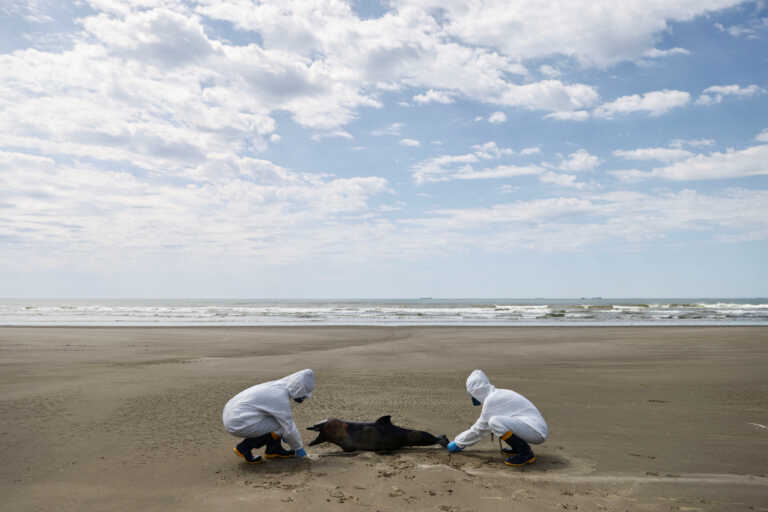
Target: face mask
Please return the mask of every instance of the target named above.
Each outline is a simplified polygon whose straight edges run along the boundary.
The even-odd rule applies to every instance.
[[[472,405],[474,406],[478,406],[482,405],[482,403],[473,397],[472,398]]]
[[[298,403],[302,403],[305,399],[305,397],[301,397],[299,398],[294,398],[294,401]]]

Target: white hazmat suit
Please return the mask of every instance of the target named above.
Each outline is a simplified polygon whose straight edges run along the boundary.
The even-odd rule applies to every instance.
[[[511,390],[495,388],[482,370],[474,370],[467,379],[466,384],[467,392],[482,404],[482,412],[477,421],[467,430],[456,436],[454,442],[462,449],[478,442],[485,435],[490,432],[500,437],[510,431],[515,435],[527,442],[533,444],[539,444],[544,442],[548,434],[548,427],[543,417],[534,404],[522,395]]]
[[[302,440],[292,415],[291,400],[298,398],[310,398],[314,387],[314,375],[312,369],[305,369],[280,379],[259,384],[246,389],[230,399],[224,407],[222,417],[224,425],[228,432],[235,436],[245,438],[254,438],[273,431],[278,434],[296,451],[303,447]]]

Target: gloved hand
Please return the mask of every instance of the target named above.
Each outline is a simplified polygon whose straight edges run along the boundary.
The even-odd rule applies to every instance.
[[[298,458],[302,458],[307,456],[307,454],[303,447],[299,449],[297,451],[296,449],[295,456]]]
[[[446,447],[450,453],[455,453],[464,450],[454,442],[452,440]]]

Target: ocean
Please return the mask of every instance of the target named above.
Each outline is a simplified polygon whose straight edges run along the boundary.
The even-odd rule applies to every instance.
[[[234,299],[0,299],[0,326],[259,326],[298,325],[402,325],[549,326],[731,325],[768,325],[768,298],[696,298],[660,299],[638,298],[619,299],[595,298],[562,299],[462,299],[419,298],[415,299],[305,299],[298,300]]]

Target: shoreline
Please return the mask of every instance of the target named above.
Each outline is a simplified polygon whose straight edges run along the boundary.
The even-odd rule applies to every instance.
[[[528,510],[578,508],[582,510],[670,510],[671,506],[715,510],[767,510],[768,480],[768,397],[768,330],[759,326],[613,326],[607,327],[525,326],[314,326],[0,327],[0,456],[6,462],[0,469],[1,510],[183,510],[187,512],[240,509],[244,504],[282,510],[337,510],[342,502],[349,510],[412,510],[495,511],[501,507]],[[395,424],[453,437],[473,423],[479,411],[471,406],[463,384],[470,370],[482,367],[495,385],[517,390],[535,402],[551,427],[548,441],[534,448],[538,461],[521,471],[503,467],[496,442],[487,439],[455,456],[437,447],[403,450],[392,455],[369,453],[344,454],[329,444],[309,448],[311,461],[269,461],[257,466],[243,465],[231,452],[236,441],[221,426],[221,408],[231,396],[248,386],[308,367],[315,369],[317,386],[312,398],[293,410],[306,445],[312,437],[305,427],[330,416],[365,422],[390,413]]]
[[[230,329],[239,329],[302,328],[306,329],[323,328],[349,328],[356,329],[395,328],[412,329],[425,328],[434,329],[445,328],[489,329],[506,328],[520,329],[533,328],[555,328],[674,328],[768,328],[768,323],[763,322],[705,323],[640,323],[636,324],[610,323],[575,323],[562,322],[546,324],[542,323],[488,323],[422,324],[413,323],[405,324],[390,324],[382,322],[373,324],[329,323],[305,324],[301,323],[267,324],[229,324],[221,323],[199,324],[130,324],[126,323],[114,324],[0,324],[0,329],[27,328],[56,328],[71,329],[104,328],[130,329],[139,328],[153,328],[172,329],[176,328],[195,329],[221,328]]]

